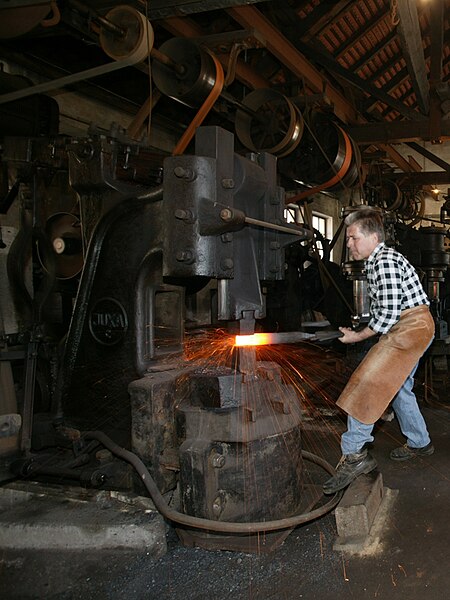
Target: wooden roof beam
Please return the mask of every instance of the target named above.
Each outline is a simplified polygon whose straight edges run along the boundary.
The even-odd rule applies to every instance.
[[[389,11],[386,11],[386,9],[383,9],[377,13],[370,19],[365,22],[363,27],[355,32],[354,34],[347,38],[345,44],[341,45],[337,53],[334,55],[336,59],[340,58],[351,48],[361,40],[366,37],[370,30],[378,25],[385,20],[389,15]]]
[[[151,0],[151,2],[146,2],[140,0],[142,4],[146,4],[147,17],[151,20],[164,19],[183,15],[194,14],[217,9],[221,9],[241,4],[242,0]],[[246,4],[265,2],[269,0],[246,0]]]
[[[408,79],[408,72],[406,68],[405,68],[400,71],[384,86],[380,89],[387,93],[399,86],[404,81]],[[373,107],[376,103],[373,99],[370,99],[363,105],[362,112],[370,112]],[[445,43],[448,43],[450,40],[450,31],[445,37]],[[430,54],[430,50],[428,47],[425,52],[426,59]],[[450,59],[448,56],[444,62],[444,66],[447,65]],[[413,93],[412,87],[410,92]]]
[[[434,185],[446,185],[450,184],[450,173],[446,171],[423,171],[421,172],[400,173],[394,172],[389,174],[389,179],[397,181],[404,181],[417,186]]]
[[[352,65],[352,69],[355,73],[362,69],[367,63],[374,59],[374,57],[378,54],[392,42],[397,36],[396,32],[390,32],[387,36],[383,38],[380,42],[373,47],[364,55],[357,61]]]
[[[299,49],[309,58],[316,61],[324,67],[345,80],[362,91],[383,102],[402,115],[411,119],[418,119],[422,116],[415,111],[363,78],[345,68],[323,49],[319,49],[317,46],[311,47],[301,44]]]
[[[428,114],[429,110],[429,91],[421,33],[416,4],[416,0],[404,0],[396,3],[397,11],[397,15],[399,19],[398,31],[405,58],[419,108],[423,114]]]
[[[450,172],[450,164],[444,160],[420,145],[416,142],[408,142],[407,145],[418,153],[432,162],[436,165],[449,172]]]
[[[381,144],[377,144],[378,148],[386,152],[389,157],[403,172],[407,173],[414,172],[420,170],[420,166],[412,164],[399,153],[394,147],[387,144]]]
[[[353,0],[339,0],[331,5],[326,3],[322,3],[312,11],[308,17],[301,21],[305,21],[300,37],[306,42],[318,35],[326,28],[332,25],[335,20],[353,4]],[[318,11],[322,10],[320,16],[318,16]]]
[[[257,30],[259,39],[263,38],[266,48],[288,69],[300,80],[304,80],[311,88],[313,92],[325,92],[333,105],[335,114],[343,121],[350,123],[361,122],[362,118],[354,107],[341,92],[332,86],[328,79],[313,66],[297,49],[262,13],[252,6],[242,6],[228,9],[227,11],[242,27]]]
[[[443,63],[442,59],[443,55],[444,31],[444,0],[435,0],[431,6],[430,24],[431,30],[430,69],[430,78],[429,82],[430,90],[430,138],[435,143],[441,142],[441,132],[439,126],[441,115],[441,101],[436,92],[437,88],[442,81],[443,67]]]
[[[391,143],[396,143],[420,140],[429,140],[429,119],[414,121],[396,121],[371,123],[364,125],[348,126],[347,131],[355,142],[362,145],[368,144]],[[450,120],[441,119],[440,125],[443,136],[450,137]]]

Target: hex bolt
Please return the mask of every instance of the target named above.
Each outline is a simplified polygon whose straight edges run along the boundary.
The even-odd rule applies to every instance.
[[[192,169],[188,168],[185,168],[181,166],[178,166],[174,168],[174,173],[176,177],[192,181],[195,177],[195,173]]]
[[[217,496],[213,502],[212,507],[212,511],[214,515],[219,516],[223,510],[222,501],[220,497],[221,496]]]
[[[97,451],[95,455],[96,458],[99,462],[104,463],[112,461],[113,457],[112,453],[108,450],[106,449],[102,449],[98,451]]]
[[[191,251],[187,250],[179,250],[176,254],[176,260],[180,262],[190,263],[193,262],[193,255]]]
[[[193,214],[190,210],[182,209],[176,209],[174,214],[176,218],[187,222],[193,222],[194,218]]]
[[[279,242],[275,241],[272,241],[270,244],[270,249],[273,250],[279,250],[281,246]]]
[[[222,242],[227,243],[232,242],[233,238],[233,234],[230,232],[226,232],[221,235],[221,238]]]
[[[235,186],[234,180],[231,178],[225,178],[221,180],[221,184],[224,189],[233,189]]]
[[[225,208],[220,211],[220,215],[221,219],[225,221],[229,221],[232,220],[233,216],[233,214],[232,210],[228,208]]]
[[[230,270],[233,269],[234,265],[233,259],[229,258],[225,258],[221,261],[221,265],[222,269],[226,270]]]
[[[211,463],[212,467],[217,468],[222,468],[225,464],[225,458],[222,454],[215,452],[211,457]]]

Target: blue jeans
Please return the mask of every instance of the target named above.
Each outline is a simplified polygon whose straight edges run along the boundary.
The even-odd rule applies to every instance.
[[[398,420],[402,433],[406,437],[408,446],[415,448],[420,448],[430,444],[430,437],[423,417],[418,406],[416,397],[413,391],[414,377],[418,364],[416,365],[400,389],[392,403],[392,407]],[[362,423],[349,415],[347,419],[347,431],[342,434],[341,439],[341,448],[343,454],[359,453],[365,444],[374,440],[372,433],[374,424],[367,425]]]

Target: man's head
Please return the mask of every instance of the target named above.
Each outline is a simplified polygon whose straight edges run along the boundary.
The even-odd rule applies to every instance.
[[[383,223],[381,216],[378,212],[369,208],[367,209],[360,209],[351,213],[346,217],[345,222],[347,229],[346,233],[347,245],[354,260],[363,260],[368,258],[377,245],[385,239]]]

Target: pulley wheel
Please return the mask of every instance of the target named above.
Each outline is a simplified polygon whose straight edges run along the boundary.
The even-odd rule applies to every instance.
[[[56,213],[47,220],[45,227],[45,234],[54,254],[53,259],[55,262],[55,274],[58,279],[68,279],[76,276],[81,272],[83,265],[83,258],[81,229],[78,216],[68,213]],[[38,256],[43,268],[47,270],[47,266],[45,263],[45,253],[38,243],[37,248]]]
[[[291,179],[322,187],[328,191],[341,190],[343,185],[349,187],[356,181],[359,173],[359,149],[352,139],[335,123],[324,115],[315,114],[309,123],[305,124],[305,131],[295,153],[279,163],[280,172]]]
[[[145,60],[150,53],[154,42],[154,32],[152,26],[142,13],[130,6],[124,5],[120,5],[110,10],[104,17],[125,32],[123,36],[113,34],[112,32],[102,27],[100,31],[100,43],[102,48],[106,54],[115,60],[124,60],[132,57],[137,62]]]
[[[304,123],[300,110],[282,94],[274,90],[268,89],[257,89],[247,95],[242,103],[247,108],[237,110],[235,123],[237,136],[243,145],[250,150],[259,152],[264,151],[282,157],[293,151],[298,145],[303,135]]]
[[[156,86],[161,93],[190,107],[195,108],[200,106],[209,95],[215,83],[216,77],[216,69],[213,58],[210,54],[188,39],[172,38],[163,43],[159,51],[179,66],[176,70],[156,60],[153,61],[153,79]]]
[[[31,31],[41,23],[52,10],[50,2],[43,4],[39,4],[30,6],[5,8],[0,10],[0,39],[9,39],[23,35]]]
[[[423,218],[425,211],[426,202],[425,195],[421,192],[417,192],[413,194],[405,193],[402,196],[401,206],[397,209],[397,216],[400,221],[411,227],[420,222]]]
[[[375,186],[376,196],[376,204],[381,207],[390,212],[398,210],[403,205],[403,199],[399,186],[393,181],[388,179],[384,179],[380,184]]]

